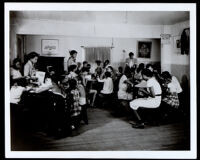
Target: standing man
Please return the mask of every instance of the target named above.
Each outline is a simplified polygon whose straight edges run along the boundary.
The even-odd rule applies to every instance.
[[[67,62],[67,67],[68,69],[70,65],[77,65],[76,62],[77,51],[76,50],[72,50],[68,53],[70,53],[70,56]]]
[[[134,57],[134,53],[132,52],[129,53],[129,58],[127,58],[125,64],[126,62],[126,67],[129,67],[131,69],[136,67],[137,63],[137,59],[135,58]]]

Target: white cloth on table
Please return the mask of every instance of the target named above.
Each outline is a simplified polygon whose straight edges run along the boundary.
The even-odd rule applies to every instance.
[[[156,96],[153,98],[154,97],[143,98],[139,98],[134,100],[130,102],[130,107],[135,110],[136,110],[140,107],[147,108],[156,108],[160,106],[161,100],[161,96]],[[155,78],[156,77],[153,77],[148,80],[147,81],[147,87],[153,87],[153,88],[155,95],[160,95],[162,92],[160,85]]]
[[[108,77],[109,78],[105,78],[101,80],[99,78],[97,79],[99,83],[100,82],[104,82],[103,89],[102,91],[101,89],[101,93],[106,94],[111,94],[113,91],[113,82],[112,78]]]
[[[118,99],[128,100],[132,100],[133,99],[133,95],[131,93],[127,93],[127,89],[128,87],[126,83],[124,83],[127,79],[127,78],[124,74],[120,79],[119,84]]]

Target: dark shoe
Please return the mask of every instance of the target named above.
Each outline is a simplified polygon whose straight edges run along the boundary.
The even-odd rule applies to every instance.
[[[134,125],[138,124],[134,121],[131,120],[130,119],[129,124]]]
[[[132,127],[135,128],[144,129],[144,123],[139,123],[135,124],[132,124]]]

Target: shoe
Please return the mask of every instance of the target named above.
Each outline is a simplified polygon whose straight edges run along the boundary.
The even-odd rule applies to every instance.
[[[135,128],[144,129],[144,123],[139,123],[135,124],[132,124],[132,127]]]
[[[136,122],[131,120],[130,119],[129,124],[134,125],[136,125]]]

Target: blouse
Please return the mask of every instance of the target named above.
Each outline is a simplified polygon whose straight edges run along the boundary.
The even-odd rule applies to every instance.
[[[101,80],[99,78],[97,79],[99,83],[100,82],[104,82],[103,89],[102,91],[101,89],[101,93],[106,94],[111,94],[113,91],[113,82],[112,78],[108,77],[109,78],[105,78]]]

